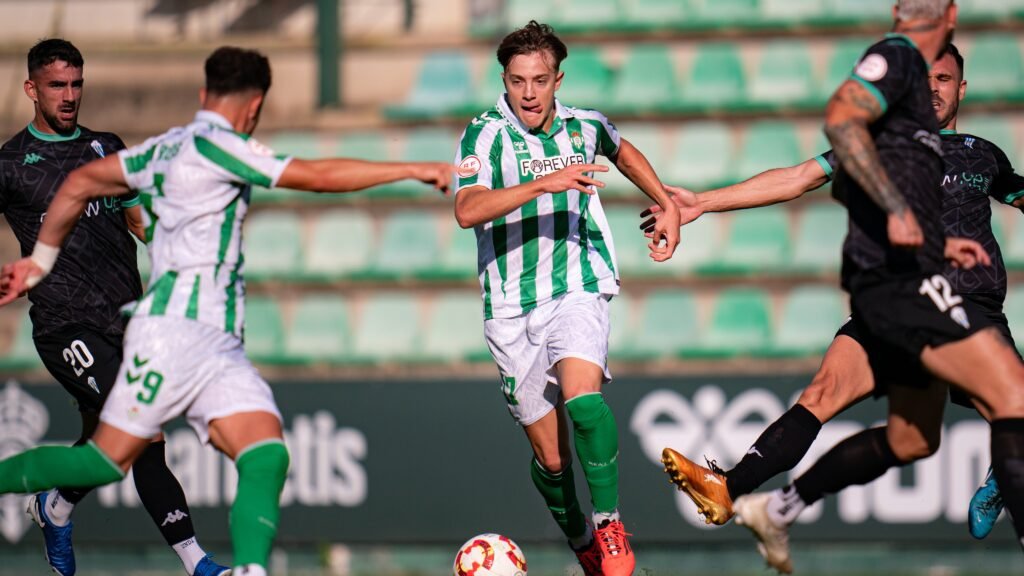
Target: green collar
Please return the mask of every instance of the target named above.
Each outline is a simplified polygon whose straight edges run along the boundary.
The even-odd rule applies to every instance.
[[[906,42],[912,47],[920,53],[921,52],[917,44],[908,36],[904,34],[900,33],[890,32],[885,35],[885,39],[890,39],[894,38],[901,39]],[[929,71],[930,71],[932,67],[932,63],[926,61],[926,65]],[[922,57],[923,59],[923,52]]]
[[[81,129],[77,126],[72,134],[68,135],[52,134],[41,132],[31,122],[28,126],[28,131],[37,139],[48,142],[62,142],[77,139],[81,134]]]
[[[530,134],[546,139],[550,139],[554,135],[562,128],[564,121],[560,115],[558,115],[556,110],[555,116],[550,130],[547,132],[540,128],[535,129],[530,131]]]
[[[940,131],[940,135],[956,135],[958,132],[956,130],[950,129],[943,129],[941,130]]]

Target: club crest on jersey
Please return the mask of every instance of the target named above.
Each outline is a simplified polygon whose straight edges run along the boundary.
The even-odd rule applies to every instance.
[[[538,178],[557,171],[572,165],[584,164],[585,160],[583,154],[574,154],[565,156],[540,159],[524,159],[520,161],[520,165],[521,175],[526,176],[531,174],[536,178]]]
[[[579,148],[583,148],[584,143],[583,139],[580,133],[573,131],[570,136],[574,147]]]
[[[90,146],[92,149],[100,158],[104,158],[106,155],[101,143],[97,140],[92,140]]]
[[[965,147],[972,149],[973,149],[974,144],[976,141],[976,139],[972,137],[969,137],[965,139],[964,143]]]

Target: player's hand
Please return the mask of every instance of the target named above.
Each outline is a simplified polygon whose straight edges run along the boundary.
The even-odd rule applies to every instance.
[[[680,215],[678,207],[673,204],[661,211],[650,236],[651,241],[648,246],[651,252],[650,257],[657,262],[663,262],[669,260],[673,255],[680,242],[679,234],[680,230]]]
[[[0,307],[9,304],[25,293],[41,281],[45,274],[41,268],[30,258],[23,258],[13,263],[4,265],[0,271]]]
[[[944,255],[954,268],[971,269],[977,265],[990,266],[991,262],[990,256],[981,244],[973,240],[955,237],[947,237],[945,245]]]
[[[584,194],[593,194],[595,191],[589,187],[603,188],[606,184],[585,174],[595,172],[608,172],[608,166],[593,164],[579,164],[569,166],[537,179],[542,193],[559,194],[573,189]]]
[[[680,215],[680,225],[683,226],[695,220],[705,212],[698,206],[697,194],[687,189],[663,184],[663,189],[679,209]],[[662,213],[661,206],[654,204],[640,213],[641,218],[648,218],[641,223],[640,227],[648,238],[651,238],[656,223]]]
[[[892,213],[888,215],[887,231],[890,243],[895,247],[901,247],[911,249],[915,249],[923,244],[924,240],[922,231],[913,213],[910,209],[906,209],[900,214]]]
[[[1011,203],[1012,206],[1021,210],[1022,211],[1024,211],[1024,197],[1021,197]]]
[[[453,175],[458,168],[456,166],[441,162],[413,163],[413,178],[431,186],[446,196],[450,195],[450,188]]]

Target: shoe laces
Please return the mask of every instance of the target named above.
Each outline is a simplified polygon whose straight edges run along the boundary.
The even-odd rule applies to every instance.
[[[625,531],[622,521],[610,521],[607,525],[595,531],[595,537],[601,549],[602,555],[606,557],[613,557],[622,554],[626,548],[626,537],[631,535]]]
[[[987,511],[1002,507],[1003,505],[1003,500],[1001,494],[997,489],[986,493],[981,502],[981,508]]]
[[[714,473],[721,476],[726,477],[726,471],[721,468],[717,465],[717,460],[713,459],[709,459],[705,455],[704,458],[708,468]]]

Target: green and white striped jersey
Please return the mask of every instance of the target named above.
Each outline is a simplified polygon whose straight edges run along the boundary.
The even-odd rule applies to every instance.
[[[570,291],[585,291],[613,295],[620,290],[612,236],[598,196],[570,190],[560,194],[545,194],[501,218],[475,227],[478,249],[478,273],[482,288],[485,318],[509,318],[521,315],[542,304]],[[456,160],[458,167],[458,190],[478,186],[494,190],[525,183],[570,165],[593,163],[597,155],[613,157],[619,148],[620,137],[613,124],[597,111],[567,107],[556,101],[556,117],[549,133],[526,128],[510,108],[503,93],[495,107],[474,118],[464,132]]]
[[[241,337],[244,318],[244,296],[242,226],[248,207],[252,184],[273,188],[291,158],[275,156],[271,150],[248,136],[234,132],[228,120],[212,111],[199,111],[191,124],[173,129],[140,145],[119,152],[119,158],[129,187],[141,193],[146,210],[152,271],[148,288],[135,307],[134,316],[174,315],[209,324]]]

